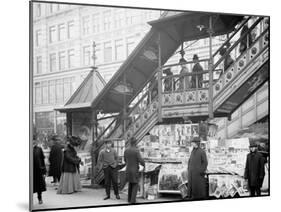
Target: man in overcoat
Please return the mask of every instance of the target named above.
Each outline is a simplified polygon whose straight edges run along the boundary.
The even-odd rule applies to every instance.
[[[252,141],[250,141],[250,152],[247,156],[245,169],[244,178],[246,179],[248,183],[248,187],[250,191],[250,196],[260,196],[261,192],[261,188],[263,183],[264,175],[265,177],[264,163],[264,159],[262,155],[262,154],[257,151],[257,144]]]
[[[207,168],[208,163],[206,154],[204,150],[200,148],[200,139],[198,138],[193,138],[192,143],[193,149],[191,153],[190,158],[188,162],[188,197],[193,200],[196,199],[205,199],[207,196],[207,181],[205,177],[205,173]]]
[[[60,140],[58,136],[57,135],[53,135],[52,138],[53,144],[50,151],[49,159],[50,165],[49,176],[53,176],[53,181],[54,185],[57,185],[60,180],[62,163],[63,156],[63,152],[62,151],[63,147],[60,143]]]
[[[202,88],[203,84],[203,74],[201,73],[200,74],[194,75],[192,75],[191,80],[192,88]],[[199,58],[197,54],[194,54],[193,57],[193,62],[196,64],[193,66],[192,73],[194,73],[203,72],[203,69],[199,62]]]
[[[116,199],[120,199],[118,188],[118,174],[117,170],[118,160],[118,156],[116,150],[112,148],[112,141],[110,140],[106,140],[105,143],[105,148],[100,151],[98,158],[98,162],[99,164],[102,168],[104,172],[105,182],[106,198],[105,196],[104,200],[110,199],[110,195],[111,183],[112,181],[114,191],[116,198]]]
[[[38,145],[37,141],[35,137],[33,137],[33,193],[37,193],[37,197],[40,205],[41,204],[43,203],[42,198],[42,192],[46,191],[45,174],[46,176],[46,168],[44,160],[45,157],[44,156],[42,148],[38,146]]]
[[[139,175],[139,165],[145,166],[144,160],[142,158],[139,150],[136,146],[137,141],[133,136],[130,140],[130,147],[125,150],[124,154],[124,158],[126,165],[126,173],[127,179],[129,183],[128,196],[128,201],[131,205],[132,204],[136,203],[136,197],[138,189]]]

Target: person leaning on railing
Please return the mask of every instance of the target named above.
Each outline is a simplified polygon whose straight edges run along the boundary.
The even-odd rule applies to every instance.
[[[163,73],[167,75],[165,76],[171,76],[167,78],[165,78],[164,83],[164,91],[167,92],[171,92],[173,87],[174,84],[175,86],[173,75],[173,73],[172,73],[170,68],[166,68],[168,69],[163,70]]]
[[[234,62],[234,61],[231,56],[229,52],[225,57],[224,62],[224,73]],[[220,50],[219,54],[221,54],[219,55],[223,57],[225,54],[230,45],[231,44],[227,44]]]

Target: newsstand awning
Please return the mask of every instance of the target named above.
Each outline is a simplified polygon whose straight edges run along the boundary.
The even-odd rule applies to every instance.
[[[196,29],[197,24],[206,24],[210,16],[214,16],[214,29],[217,30],[214,35],[224,34],[233,30],[235,25],[242,20],[243,16],[229,15],[215,15],[211,13],[191,12],[186,12],[174,15],[169,14],[167,11],[159,20],[150,22],[152,28],[150,30],[125,61],[93,102],[91,106],[96,110],[100,110],[104,113],[112,113],[119,112],[134,99],[134,98],[145,86],[158,68],[158,59],[159,55],[158,50],[159,37],[160,37],[161,55],[161,65],[165,64],[167,60],[171,57],[183,41],[198,39],[209,36],[205,29],[201,31],[197,28]],[[181,37],[181,31],[184,31],[184,38]]]
[[[76,111],[87,110],[91,109],[91,105],[94,100],[96,97],[104,87],[106,83],[105,81],[97,70],[91,70],[90,72],[77,89],[62,108],[58,108],[54,109],[57,110],[61,112],[67,112]]]

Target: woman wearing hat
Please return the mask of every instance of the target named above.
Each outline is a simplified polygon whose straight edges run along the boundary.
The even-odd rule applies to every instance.
[[[188,162],[188,197],[193,200],[196,199],[203,199],[207,197],[207,195],[206,190],[207,192],[206,186],[207,180],[206,182],[205,174],[207,167],[208,163],[206,154],[204,150],[200,148],[200,139],[198,138],[193,138],[192,143],[193,149],[191,153],[190,158]]]
[[[250,140],[250,144],[249,149],[250,147],[250,152],[247,156],[245,170],[244,177],[246,181],[247,179],[248,185],[248,187],[250,191],[250,196],[260,196],[261,194],[261,190],[260,190],[262,186],[264,177],[265,176],[264,163],[264,159],[262,155],[262,154],[257,151],[257,144],[252,140]]]
[[[74,136],[70,136],[72,137],[68,138],[68,143],[63,155],[62,171],[62,175],[60,181],[60,182],[57,193],[60,194],[69,194],[74,192],[81,191],[81,186],[79,172],[79,166],[81,162],[81,160],[77,155],[77,153],[75,149],[79,144],[79,138],[78,138]]]

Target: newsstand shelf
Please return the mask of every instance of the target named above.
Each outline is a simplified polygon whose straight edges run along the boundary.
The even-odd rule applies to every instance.
[[[158,190],[158,193],[164,193],[177,194],[181,194],[181,192],[180,191],[172,190],[174,191],[170,190]]]

